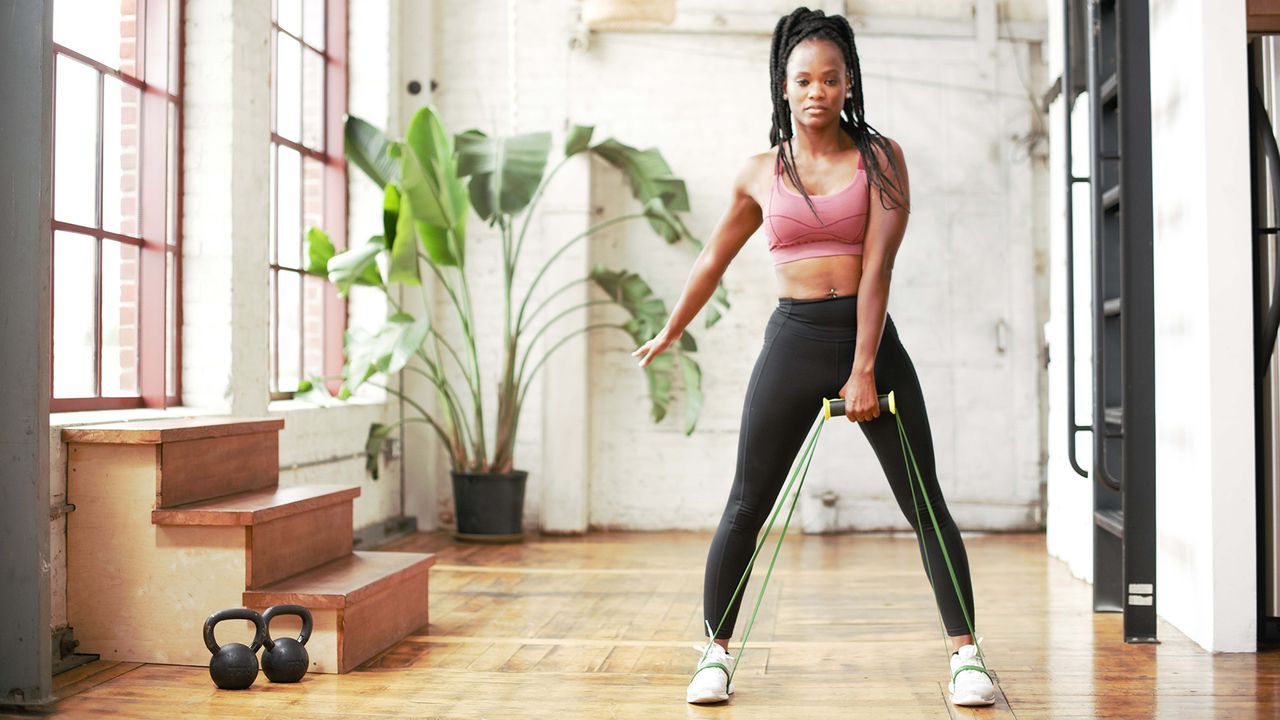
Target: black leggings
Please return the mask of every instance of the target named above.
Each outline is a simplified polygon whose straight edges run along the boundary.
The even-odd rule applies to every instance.
[[[704,584],[704,614],[713,631],[720,622],[756,547],[757,539],[822,404],[822,397],[836,398],[851,374],[856,338],[856,296],[809,299],[781,298],[767,325],[763,345],[751,375],[742,412],[735,477],[727,503],[708,554]],[[898,409],[964,597],[971,622],[975,619],[969,567],[960,533],[950,517],[937,480],[933,446],[921,388],[911,360],[900,341],[891,317],[887,316],[873,372],[878,394],[894,391]],[[916,483],[915,496],[924,530],[921,556],[933,573],[935,598],[950,637],[969,632],[918,482],[908,475],[895,419],[884,411],[874,421],[857,423],[873,448],[903,514],[920,537],[910,483]],[[730,639],[747,588],[744,584],[716,637]],[[756,563],[767,562],[773,550],[762,549]],[[770,538],[776,538],[782,527],[779,523]]]

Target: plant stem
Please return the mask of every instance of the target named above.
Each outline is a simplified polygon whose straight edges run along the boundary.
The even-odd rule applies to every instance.
[[[420,413],[425,421],[429,423],[434,428],[444,444],[448,447],[453,457],[455,467],[466,467],[458,462],[461,450],[456,442],[424,408],[405,394],[388,386],[371,381],[366,382],[375,387],[379,387],[392,394],[404,400]]]
[[[610,299],[587,301],[571,307],[567,308],[555,316],[541,327],[531,338],[519,365],[519,370],[517,377],[522,380],[524,376],[524,369],[527,364],[528,358],[531,354],[538,338],[548,330],[553,325],[555,321],[575,310],[594,305],[605,304],[612,304],[616,301]]]
[[[548,306],[551,300],[563,292],[580,283],[590,282],[591,277],[584,277],[572,281],[557,289],[543,300],[526,319],[526,323],[531,324],[533,320],[543,308]]]
[[[551,354],[565,342],[579,334],[602,328],[617,328],[625,331],[625,327],[621,324],[605,323],[597,323],[574,331],[559,340],[544,355],[533,368],[520,392],[518,406],[521,407],[533,378],[542,365],[549,358]]]
[[[482,463],[486,462],[487,456],[485,433],[485,427],[482,402],[478,402],[475,407],[476,433],[478,438],[475,449],[478,460]],[[471,296],[464,265],[460,263],[457,267],[458,274],[462,290],[462,296],[465,301],[468,328],[474,327],[474,313]],[[477,385],[483,376],[473,333],[468,333],[469,352],[473,367]],[[448,229],[449,235],[453,236],[453,229]]]
[[[415,367],[410,364],[406,364],[405,369],[415,372],[426,378],[441,391],[448,395],[449,405],[448,411],[453,419],[453,425],[467,432],[459,440],[463,443],[469,442],[469,426],[461,422],[462,410],[460,401],[447,379],[439,375],[430,374],[420,368]],[[425,361],[429,362],[420,351],[417,355]]]
[[[533,208],[545,189],[559,169],[566,164],[570,156],[566,156],[556,164],[539,185],[526,208],[524,217],[511,264],[512,268],[512,275],[522,249],[530,220],[533,214]]]
[[[607,227],[627,220],[646,217],[643,213],[635,213],[624,215],[599,223],[588,228],[565,243],[546,261],[532,282],[522,303],[516,325],[518,334],[523,328],[524,312],[539,281],[556,259],[579,240],[597,231]]]

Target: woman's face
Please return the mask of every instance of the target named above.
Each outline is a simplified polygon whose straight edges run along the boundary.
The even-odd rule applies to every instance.
[[[787,61],[784,94],[796,123],[817,128],[838,121],[847,93],[851,92],[851,80],[848,76],[842,54],[835,44],[826,39],[812,39],[801,42],[793,49]]]

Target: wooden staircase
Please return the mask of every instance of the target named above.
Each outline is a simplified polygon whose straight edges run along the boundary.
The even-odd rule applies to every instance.
[[[278,431],[285,425],[282,418],[243,419],[201,417],[66,428],[68,501],[76,506],[67,522],[68,618],[83,651],[117,661],[203,665],[210,659],[202,638],[203,622],[215,610],[244,606],[262,610],[275,603],[306,605],[314,617],[314,631],[308,646],[312,672],[344,673],[428,623],[428,577],[434,554],[353,551],[352,503],[361,491],[356,485],[278,486]],[[219,642],[248,642],[252,625],[233,620],[218,626]],[[285,635],[297,626],[297,618],[281,617],[273,625],[273,635]]]

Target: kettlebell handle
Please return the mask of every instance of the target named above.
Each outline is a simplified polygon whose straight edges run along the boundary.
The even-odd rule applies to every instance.
[[[266,609],[262,616],[264,628],[264,636],[263,643],[268,650],[273,649],[275,642],[270,635],[270,623],[273,618],[280,615],[289,615],[298,616],[302,621],[302,627],[297,641],[304,645],[308,642],[313,630],[313,618],[308,609],[303,606],[295,604],[282,604],[272,606]]]
[[[233,608],[215,612],[208,617],[204,625],[203,634],[205,643],[210,652],[216,655],[222,647],[215,640],[214,629],[217,624],[223,621],[237,619],[251,621],[255,626],[255,634],[252,642],[248,648],[255,653],[261,646],[267,631],[263,616],[249,608]]]

